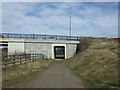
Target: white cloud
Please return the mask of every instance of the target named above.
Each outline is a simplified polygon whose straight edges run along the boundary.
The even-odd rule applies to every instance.
[[[25,33],[36,33],[51,34],[68,35],[69,31],[69,16],[72,15],[72,35],[85,36],[102,36],[117,37],[118,30],[117,29],[117,10],[114,10],[110,12],[105,8],[108,4],[104,7],[101,7],[93,4],[79,3],[3,3],[3,32]],[[110,10],[112,9],[111,7]]]

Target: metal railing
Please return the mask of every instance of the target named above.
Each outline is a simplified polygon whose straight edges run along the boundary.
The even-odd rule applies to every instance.
[[[17,38],[30,39],[39,39],[37,38],[44,39],[49,39],[62,40],[74,40],[78,41],[80,38],[81,37],[73,36],[69,36],[55,35],[50,35],[36,34],[22,34],[8,33],[0,33],[0,36],[3,38]]]

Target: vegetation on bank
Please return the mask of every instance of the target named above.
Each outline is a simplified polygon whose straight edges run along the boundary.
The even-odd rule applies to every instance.
[[[113,88],[118,87],[118,42],[116,41],[105,39],[87,39],[86,41],[82,41],[79,47],[79,50],[83,52],[79,52],[76,56],[69,59],[65,61],[66,65],[71,69],[73,73],[82,79],[86,87],[91,88]]]
[[[2,72],[2,86],[5,87],[6,87],[12,83],[13,84],[17,83],[23,80],[24,79],[25,79],[32,75],[36,73],[41,72],[47,69],[52,65],[53,61],[54,60],[36,60],[38,61],[27,63],[28,64],[24,64],[18,67],[16,67],[12,69],[7,70]]]

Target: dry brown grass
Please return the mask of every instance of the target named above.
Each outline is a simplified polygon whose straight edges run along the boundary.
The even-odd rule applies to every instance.
[[[88,42],[91,42],[89,47],[84,51],[80,53],[74,57],[66,61],[67,66],[70,67],[71,70],[82,79],[87,87],[97,88],[116,87],[113,85],[109,85],[112,84],[118,84],[118,42],[109,40],[98,39],[94,39]]]
[[[3,87],[7,87],[7,85],[9,85],[11,83],[15,83],[20,81],[26,78],[26,77],[30,77],[29,76],[38,72],[41,72],[45,70],[51,66],[53,62],[53,60],[38,60],[38,61],[25,64],[22,65],[18,67],[4,71],[2,73],[2,77],[3,75],[2,80]]]

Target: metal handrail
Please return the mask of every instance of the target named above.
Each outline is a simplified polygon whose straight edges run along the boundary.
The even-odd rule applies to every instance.
[[[69,36],[55,35],[51,35],[37,34],[23,34],[9,33],[0,33],[0,36],[2,36],[2,38],[18,38],[31,39],[39,39],[37,38],[46,39],[50,39],[63,40],[74,40],[78,41],[80,38],[76,36]]]

